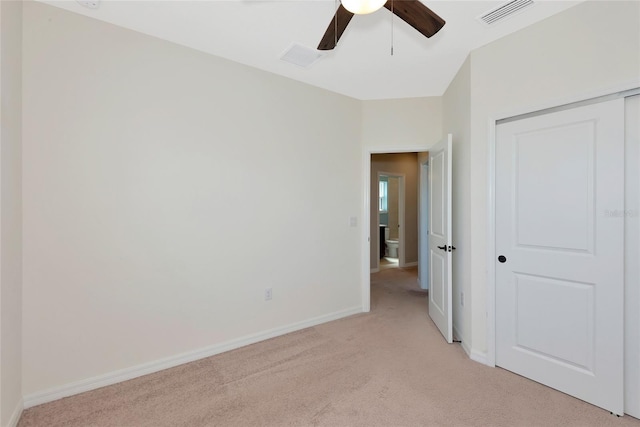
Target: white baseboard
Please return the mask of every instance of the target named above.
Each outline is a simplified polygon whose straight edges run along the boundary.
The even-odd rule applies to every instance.
[[[462,338],[462,334],[460,334],[458,330],[454,325],[453,327],[453,331],[454,335],[457,339],[461,341],[461,346],[467,355],[471,358],[471,349],[467,342]]]
[[[473,349],[471,349],[470,356],[471,359],[479,363],[489,366],[494,366],[488,363],[487,354],[486,352],[481,352],[477,350]]]
[[[19,421],[23,411],[24,405],[23,406],[23,401],[21,398],[17,405],[8,422],[7,427],[16,427]]]
[[[376,273],[377,273],[381,270],[378,268],[372,268],[371,270],[370,268],[370,272],[371,274]]]
[[[413,262],[409,263],[405,263],[403,266],[403,268],[405,268],[414,267],[418,265],[418,262]]]
[[[362,307],[357,306],[276,328],[238,338],[203,348],[116,371],[74,382],[31,394],[24,397],[24,408],[28,408],[45,403],[81,393],[132,379],[218,354],[303,329],[363,312]]]
[[[466,353],[471,359],[471,349],[467,342],[463,340],[461,340],[461,346]]]

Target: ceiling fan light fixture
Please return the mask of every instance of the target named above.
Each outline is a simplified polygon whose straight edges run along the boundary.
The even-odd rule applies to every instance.
[[[383,7],[387,0],[340,0],[345,9],[354,14],[367,14],[372,13],[378,10]]]

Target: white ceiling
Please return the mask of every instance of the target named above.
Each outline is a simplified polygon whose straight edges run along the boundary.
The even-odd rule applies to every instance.
[[[393,34],[394,56],[390,55],[393,15],[384,8],[370,15],[354,16],[335,49],[308,68],[302,68],[278,59],[293,42],[315,49],[333,16],[336,5],[334,0],[284,0],[164,1],[151,0],[131,1],[102,0],[97,10],[88,9],[71,0],[55,1],[41,0],[48,4],[173,42],[362,100],[434,96],[441,96],[471,50],[560,12],[582,1],[538,1],[531,7],[489,28],[479,22],[475,17],[507,1],[422,1],[447,22],[443,29],[429,40],[398,18],[393,16]]]

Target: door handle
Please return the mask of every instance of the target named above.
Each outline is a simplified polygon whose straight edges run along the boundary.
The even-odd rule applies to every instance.
[[[443,250],[443,251],[447,251],[447,246],[445,245],[443,246],[437,246],[437,248]]]

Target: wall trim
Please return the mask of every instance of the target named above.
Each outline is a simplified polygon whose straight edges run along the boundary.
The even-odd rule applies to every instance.
[[[495,365],[490,363],[489,362],[487,358],[487,352],[481,352],[477,350],[473,349],[471,349],[470,355],[470,359],[474,361],[491,367],[495,367]]]
[[[21,398],[18,403],[11,416],[8,422],[7,427],[15,427],[17,426],[22,414],[24,408],[23,399]]]
[[[27,395],[24,398],[24,409],[63,398],[125,381],[205,358],[296,331],[360,313],[363,311],[362,306],[356,306],[287,325],[263,331],[202,348],[149,362],[70,383]]]
[[[377,268],[380,260],[377,261],[375,266],[371,266],[370,251],[370,245],[371,241],[370,230],[370,208],[371,184],[370,180],[371,168],[371,152],[364,149],[362,159],[362,168],[363,174],[362,178],[363,186],[362,198],[361,245],[361,304],[363,312],[370,312],[370,272],[372,267]]]
[[[469,357],[469,358],[473,359],[471,355],[472,349],[471,351],[471,347],[468,344],[464,339],[461,339],[461,346],[466,353]]]
[[[454,324],[453,326],[453,334],[456,339],[459,340],[462,348],[465,352],[470,359],[471,357],[471,348],[463,338],[458,329]]]

